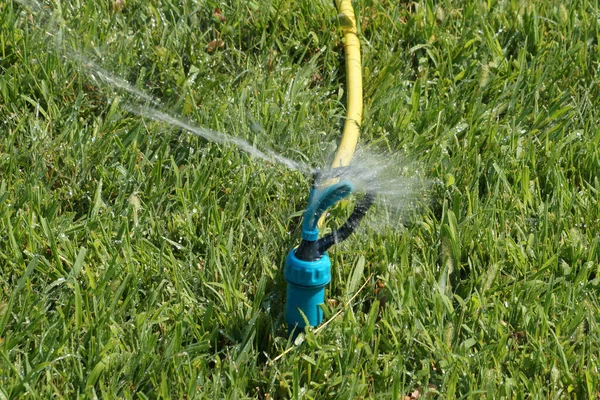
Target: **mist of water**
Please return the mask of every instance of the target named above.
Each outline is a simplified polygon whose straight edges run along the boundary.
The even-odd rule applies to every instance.
[[[400,153],[392,154],[362,147],[357,150],[348,167],[321,170],[318,183],[325,183],[334,179],[345,180],[352,184],[355,192],[371,192],[377,195],[376,206],[368,214],[372,226],[379,228],[381,224],[393,225],[405,222],[409,211],[419,210],[428,205],[430,190],[433,182],[425,177],[420,164],[410,161]]]

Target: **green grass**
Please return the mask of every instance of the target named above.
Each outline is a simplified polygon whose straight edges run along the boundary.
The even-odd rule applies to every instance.
[[[404,398],[417,390],[430,392],[432,398],[597,398],[600,393],[600,168],[599,5],[591,1],[356,1],[364,63],[365,111],[361,143],[400,152],[425,166],[429,178],[440,181],[433,189],[431,205],[400,228],[367,229],[332,251],[333,279],[327,290],[329,318],[356,294],[344,311],[319,332],[308,332],[299,347],[289,342],[283,314],[285,286],[281,268],[286,252],[298,242],[300,217],[310,184],[302,174],[128,113],[120,106],[136,99],[93,78],[86,66],[66,55],[76,52],[161,100],[162,106],[204,126],[268,146],[294,159],[322,166],[335,148],[345,112],[343,48],[334,8],[330,1],[156,2],[129,0],[121,11],[110,2],[53,2],[38,14],[12,0],[0,4],[0,399],[11,398]],[[223,46],[207,51],[212,40],[223,40]],[[218,6],[226,21],[213,14]]]

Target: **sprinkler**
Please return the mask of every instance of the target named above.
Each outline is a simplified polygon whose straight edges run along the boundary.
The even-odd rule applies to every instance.
[[[362,116],[362,77],[360,47],[356,22],[351,0],[338,0],[338,12],[345,17],[343,26],[347,89],[347,116],[344,126],[342,137],[332,164],[334,176],[326,177],[339,179],[336,183],[321,185],[320,174],[315,174],[302,224],[302,240],[299,246],[289,252],[285,260],[284,277],[287,282],[286,319],[289,333],[296,335],[307,326],[318,326],[324,317],[320,306],[324,301],[325,286],[331,281],[331,262],[326,252],[329,247],[344,240],[351,235],[375,200],[375,193],[367,191],[364,196],[357,204],[348,220],[337,230],[319,239],[318,221],[326,210],[351,194],[356,188],[347,180],[343,179],[342,173],[351,176],[348,166],[356,148]]]
[[[287,282],[286,319],[289,333],[297,334],[304,329],[306,325],[313,326],[319,325],[323,318],[323,312],[319,305],[324,304],[325,286],[331,281],[331,261],[326,252],[331,246],[344,240],[352,234],[375,200],[376,194],[368,191],[355,207],[347,221],[337,230],[319,239],[318,221],[325,211],[350,195],[354,190],[354,186],[347,180],[342,179],[335,183],[324,187],[320,185],[320,174],[316,172],[309,196],[307,208],[303,216],[302,231],[302,240],[299,246],[289,252],[285,260],[284,277]],[[337,178],[345,168],[335,168]]]

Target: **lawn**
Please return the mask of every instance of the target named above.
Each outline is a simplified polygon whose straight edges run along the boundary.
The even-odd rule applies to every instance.
[[[168,1],[115,0],[105,1],[2,0],[0,8],[0,399],[39,398],[186,398],[337,399],[496,398],[597,398],[600,394],[600,84],[600,6],[588,0],[391,1],[361,0],[354,2],[362,45],[365,107],[359,145],[381,155],[402,154],[432,182],[427,202],[395,221],[373,218],[345,243],[330,250],[333,268],[324,308],[327,325],[291,341],[284,318],[285,286],[281,266],[288,250],[299,243],[299,228],[310,185],[310,173],[250,154],[222,140],[223,134],[273,151],[310,168],[326,166],[337,145],[345,113],[345,77],[342,35],[335,5],[330,0]],[[334,228],[350,213],[351,203],[335,209],[326,225]],[[158,111],[176,118],[180,125],[157,121]]]

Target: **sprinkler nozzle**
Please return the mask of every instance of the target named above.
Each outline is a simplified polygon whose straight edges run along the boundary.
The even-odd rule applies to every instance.
[[[351,235],[374,202],[376,197],[375,192],[367,192],[355,207],[351,215],[345,223],[335,231],[319,239],[318,221],[326,210],[351,194],[355,188],[348,180],[342,180],[328,186],[321,187],[317,184],[320,176],[316,173],[309,197],[308,205],[303,217],[302,230],[302,241],[298,247],[291,250],[286,258],[284,276],[287,282],[286,319],[288,323],[288,331],[296,334],[307,325],[316,326],[321,323],[323,316],[320,304],[324,303],[324,289],[331,279],[331,263],[326,251],[333,245],[342,241]]]

